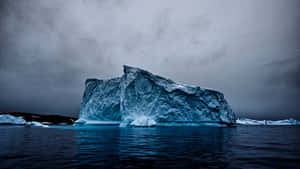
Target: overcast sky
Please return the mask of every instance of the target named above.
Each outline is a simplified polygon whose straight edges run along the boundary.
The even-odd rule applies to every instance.
[[[143,68],[181,83],[216,89],[224,93],[231,106],[238,116],[262,119],[275,119],[291,117],[300,119],[300,111],[299,107],[300,93],[300,0],[209,0],[205,1],[197,0],[77,0],[70,1],[62,0],[41,1],[37,0],[1,0],[0,5],[0,112],[17,111],[39,113],[51,113],[76,116],[79,111],[81,99],[84,89],[84,82],[86,78],[106,79],[122,75],[122,65],[126,64]]]

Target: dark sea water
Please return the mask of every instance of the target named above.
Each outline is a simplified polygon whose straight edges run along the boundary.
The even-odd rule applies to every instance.
[[[72,127],[42,128],[32,128],[0,126],[0,168],[8,168],[12,169],[17,168],[23,169],[32,168],[47,168],[51,169],[60,168],[149,168],[239,168],[300,168],[300,126],[279,126],[275,127],[267,126],[241,126],[233,128],[197,127],[142,128],[97,127],[76,128]]]

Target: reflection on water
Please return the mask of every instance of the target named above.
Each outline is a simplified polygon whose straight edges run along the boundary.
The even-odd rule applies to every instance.
[[[131,165],[133,166],[138,165],[142,166],[145,160],[153,167],[168,166],[172,168],[177,167],[181,167],[179,168],[198,166],[205,163],[205,166],[212,164],[214,167],[216,162],[220,166],[226,166],[226,156],[222,155],[215,159],[215,161],[209,161],[209,153],[214,152],[216,156],[226,148],[226,137],[230,137],[231,130],[225,131],[221,128],[201,128],[203,129],[195,128],[155,128],[150,130],[144,129],[127,129],[121,130],[119,143],[120,159],[123,160],[126,165]]]
[[[62,132],[56,129],[33,128],[15,127],[8,127],[0,126],[0,168],[23,168],[21,169],[30,168],[51,168],[54,166],[67,166],[65,167],[76,166],[72,161],[76,157],[77,149],[77,144],[76,139],[77,131],[65,130]]]
[[[231,132],[234,132],[234,129],[218,128],[198,128],[194,127],[174,128],[101,128],[101,130],[94,130],[80,131],[78,134],[79,158],[83,165],[104,165],[120,167],[122,168],[127,167],[131,168],[135,167],[139,168],[145,166],[159,167],[166,166],[173,168],[176,167],[189,167],[205,165],[220,166],[225,167],[229,165],[228,153],[224,154],[226,150],[228,140],[230,140]]]
[[[89,167],[112,168],[279,168],[297,168],[299,164],[300,150],[299,127],[266,127],[260,126],[229,128],[199,127],[177,127],[155,128],[134,128],[104,127],[91,127],[77,128],[69,127],[47,128],[33,128],[13,127],[1,126],[0,131],[0,168],[85,168]]]

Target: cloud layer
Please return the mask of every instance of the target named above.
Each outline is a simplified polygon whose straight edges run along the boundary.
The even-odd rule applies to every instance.
[[[157,0],[147,1],[136,0],[68,1],[59,0],[43,1],[34,0],[24,1],[10,1],[6,0],[0,2],[0,93],[0,111],[27,111],[41,113],[61,113],[75,116],[79,110],[81,97],[84,89],[84,80],[90,77],[101,78],[109,78],[122,75],[122,64],[141,67],[183,83],[197,85],[216,89],[223,92],[236,112],[240,115],[256,118],[274,118],[295,117],[300,118],[300,113],[297,103],[300,98],[300,9],[300,3],[296,0],[285,1],[281,0],[275,2],[270,0],[224,1],[217,0],[209,1],[187,0],[189,1],[171,0],[161,1]]]

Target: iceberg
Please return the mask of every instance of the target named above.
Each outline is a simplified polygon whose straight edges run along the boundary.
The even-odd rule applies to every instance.
[[[256,120],[245,118],[240,118],[236,120],[236,123],[242,125],[299,125],[300,123],[296,120],[292,118],[284,120],[279,120],[275,121],[269,120]]]
[[[5,124],[14,125],[22,125],[26,124],[26,121],[21,117],[17,117],[10,115],[0,115],[0,124],[5,125],[3,124],[7,125]]]
[[[124,65],[123,69],[124,73],[122,77],[104,80],[91,79],[87,79],[85,83],[85,89],[80,109],[79,118],[74,125],[91,123],[98,124],[105,122],[108,124],[120,124],[120,126],[158,126],[161,124],[174,124],[178,125],[187,123],[202,124],[222,124],[231,125],[235,123],[236,117],[230,106],[225,99],[223,94],[214,90],[191,86],[178,84],[171,80],[151,73],[145,70]]]

